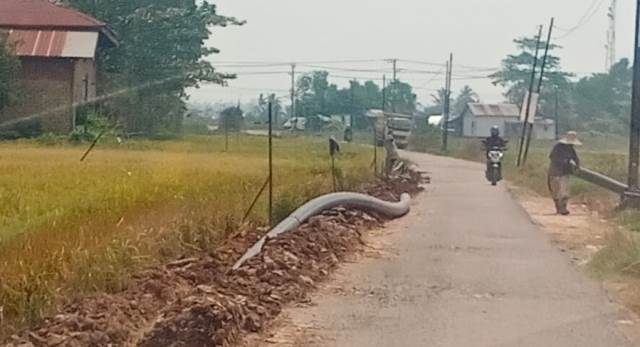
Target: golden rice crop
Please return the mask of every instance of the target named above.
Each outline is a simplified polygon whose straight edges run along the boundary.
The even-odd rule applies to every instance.
[[[62,145],[49,147],[26,141],[0,144],[0,313],[1,331],[8,332],[14,327],[35,322],[65,299],[91,291],[116,291],[123,288],[131,272],[187,249],[208,249],[229,232],[237,229],[247,208],[267,177],[267,143],[265,138],[249,137],[230,138],[230,152],[223,152],[224,146],[222,137],[194,137],[179,141],[133,141],[120,145],[107,143],[98,147],[85,162],[79,162],[85,147]],[[331,190],[332,185],[327,145],[324,139],[299,139],[274,140],[274,181],[276,218],[280,218],[307,199]],[[346,190],[371,178],[371,154],[365,146],[347,145],[338,161],[340,182]],[[249,222],[263,225],[267,222],[266,200],[262,198],[249,218]]]

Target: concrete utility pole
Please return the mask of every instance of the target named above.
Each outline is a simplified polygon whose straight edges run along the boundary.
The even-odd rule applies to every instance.
[[[638,184],[638,167],[640,159],[640,98],[640,40],[640,0],[636,0],[636,15],[635,52],[633,70],[633,78],[632,105],[630,127],[628,180],[629,192],[637,198],[640,197],[640,190]]]
[[[383,112],[386,111],[386,89],[387,85],[386,80],[386,75],[383,75],[382,90],[382,110]]]
[[[548,55],[551,43],[553,29],[554,27],[554,19],[552,16],[550,23],[545,49],[541,66],[539,79],[536,91],[537,94],[540,95],[544,76],[545,68],[547,63]],[[535,123],[535,119],[536,115],[535,112],[531,115],[527,114],[527,118],[525,122],[528,127],[528,132],[524,151],[522,161],[522,165],[526,164],[527,158]],[[533,118],[533,122],[529,124],[528,120]],[[537,106],[535,109],[537,110]]]
[[[559,140],[559,111],[558,113],[559,105],[559,91],[557,85],[555,88],[555,98],[554,113],[555,133],[555,140]]]
[[[394,82],[397,81],[397,63],[398,59],[392,59],[393,69],[393,78]]]
[[[616,30],[617,8],[617,0],[611,0],[611,4],[607,15],[609,19],[609,27],[607,33],[606,53],[605,68],[605,72],[609,72],[611,68],[616,62]]]
[[[391,108],[392,112],[396,112],[396,104],[395,100],[396,96],[397,80],[397,70],[398,72],[397,65],[398,59],[393,58],[395,59],[389,59],[388,62],[392,63],[392,73],[391,92],[391,96],[390,100],[391,104]]]
[[[453,64],[453,55],[451,52],[449,59],[447,62],[447,71],[445,83],[445,93],[443,103],[443,121],[442,150],[446,151],[448,147],[449,120],[450,116],[450,106],[451,88],[451,84]]]
[[[518,156],[517,159],[517,167],[520,167],[524,148],[527,128],[529,118],[529,113],[531,105],[533,89],[535,81],[536,69],[537,68],[538,56],[542,34],[543,28],[541,24],[536,40],[536,44],[530,80],[529,83],[528,94],[529,96],[524,100],[526,109],[525,110],[525,118],[522,124],[522,131],[520,139]]]
[[[349,128],[354,129],[354,123],[355,103],[355,92],[354,87],[358,80],[354,79],[350,81],[351,107]]]
[[[296,117],[296,106],[295,95],[296,91],[295,86],[295,74],[296,64],[292,62],[291,67],[291,116],[289,117]]]

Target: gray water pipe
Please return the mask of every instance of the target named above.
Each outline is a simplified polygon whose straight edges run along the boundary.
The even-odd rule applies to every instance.
[[[328,194],[314,199],[308,202],[296,210],[257,242],[234,264],[233,270],[240,268],[247,260],[259,254],[267,240],[297,228],[311,217],[331,208],[342,206],[375,212],[390,218],[398,218],[408,213],[410,209],[410,198],[409,194],[402,194],[399,202],[389,202],[378,199],[368,195],[356,193],[343,193]]]

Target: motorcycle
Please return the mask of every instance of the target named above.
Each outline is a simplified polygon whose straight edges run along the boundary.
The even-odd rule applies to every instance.
[[[502,180],[502,160],[504,156],[504,148],[492,147],[487,153],[487,163],[486,176],[487,180],[491,182],[492,186],[496,186],[498,182]]]

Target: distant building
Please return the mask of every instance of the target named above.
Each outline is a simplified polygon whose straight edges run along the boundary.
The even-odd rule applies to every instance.
[[[489,137],[492,126],[498,126],[504,137],[511,138],[515,138],[521,135],[522,123],[520,120],[520,110],[518,106],[514,104],[491,104],[469,103],[463,113],[458,117],[450,121],[450,125],[455,128],[458,135],[466,137]],[[533,135],[533,139],[555,139],[555,124],[553,120],[539,118],[535,120]]]
[[[43,131],[47,132],[66,133],[75,127],[75,109],[73,104],[90,100],[96,97],[96,53],[98,49],[112,47],[118,44],[114,35],[109,29],[106,24],[80,12],[54,4],[46,0],[0,0],[0,34],[5,36],[10,47],[19,58],[21,63],[20,81],[23,102],[0,111],[0,123],[33,115],[44,114],[37,118]]]

